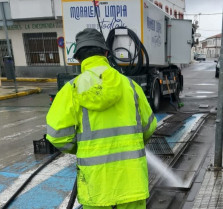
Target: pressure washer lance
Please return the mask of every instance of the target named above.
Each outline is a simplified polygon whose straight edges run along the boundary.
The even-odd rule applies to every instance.
[[[167,76],[165,76],[168,90],[168,92],[170,96],[170,103],[173,107],[174,105],[175,110],[176,109],[175,105],[173,103],[172,96],[170,92],[170,88],[168,83],[169,79],[168,80]],[[184,103],[181,102],[179,97],[176,93],[176,91],[173,91],[175,97],[177,101],[178,108],[180,108],[184,106]]]
[[[176,94],[176,91],[174,91],[174,94],[178,104],[178,108],[180,108],[184,106],[184,103],[180,101],[179,95]]]
[[[171,92],[170,94],[170,89],[168,81],[170,80],[166,77],[168,76],[165,76],[167,87],[170,99],[170,103],[175,109],[177,112],[177,109],[173,102]]]

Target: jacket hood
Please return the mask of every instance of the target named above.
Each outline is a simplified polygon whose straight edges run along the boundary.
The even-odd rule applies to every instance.
[[[118,102],[122,95],[122,83],[121,74],[110,66],[106,57],[100,56],[94,56],[84,60],[81,65],[82,74],[76,78],[76,88],[77,98],[80,106],[84,107],[90,110],[99,111],[103,111],[114,105],[114,104]]]

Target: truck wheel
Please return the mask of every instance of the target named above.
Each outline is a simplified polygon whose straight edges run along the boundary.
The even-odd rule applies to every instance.
[[[154,83],[152,91],[151,100],[151,106],[154,112],[157,112],[159,110],[161,97],[160,92],[160,86],[158,80],[155,80]]]
[[[219,74],[216,69],[215,74],[215,78],[219,78]]]

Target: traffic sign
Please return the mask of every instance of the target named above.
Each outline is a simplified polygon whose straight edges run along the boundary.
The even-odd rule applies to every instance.
[[[64,37],[58,37],[57,39],[57,43],[59,47],[64,48]]]

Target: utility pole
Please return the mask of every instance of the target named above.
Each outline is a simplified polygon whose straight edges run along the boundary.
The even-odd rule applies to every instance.
[[[214,166],[217,168],[221,168],[222,166],[222,150],[223,132],[223,96],[222,92],[223,86],[223,38],[221,38],[221,47],[219,63],[220,62],[219,76],[218,95],[218,102],[217,117],[216,122],[215,141],[215,149]],[[222,36],[223,34],[223,15],[222,17]]]
[[[4,3],[7,3],[5,2],[0,2],[0,11],[2,19],[2,23],[5,33],[7,45],[8,57],[9,58],[8,63],[13,66],[11,66],[11,70],[14,71],[10,73],[14,75],[11,75],[12,79],[13,77],[15,88],[15,92],[18,93],[16,81],[15,75],[14,62],[12,59],[12,55],[11,48],[8,36],[7,22],[6,15],[4,7]]]

